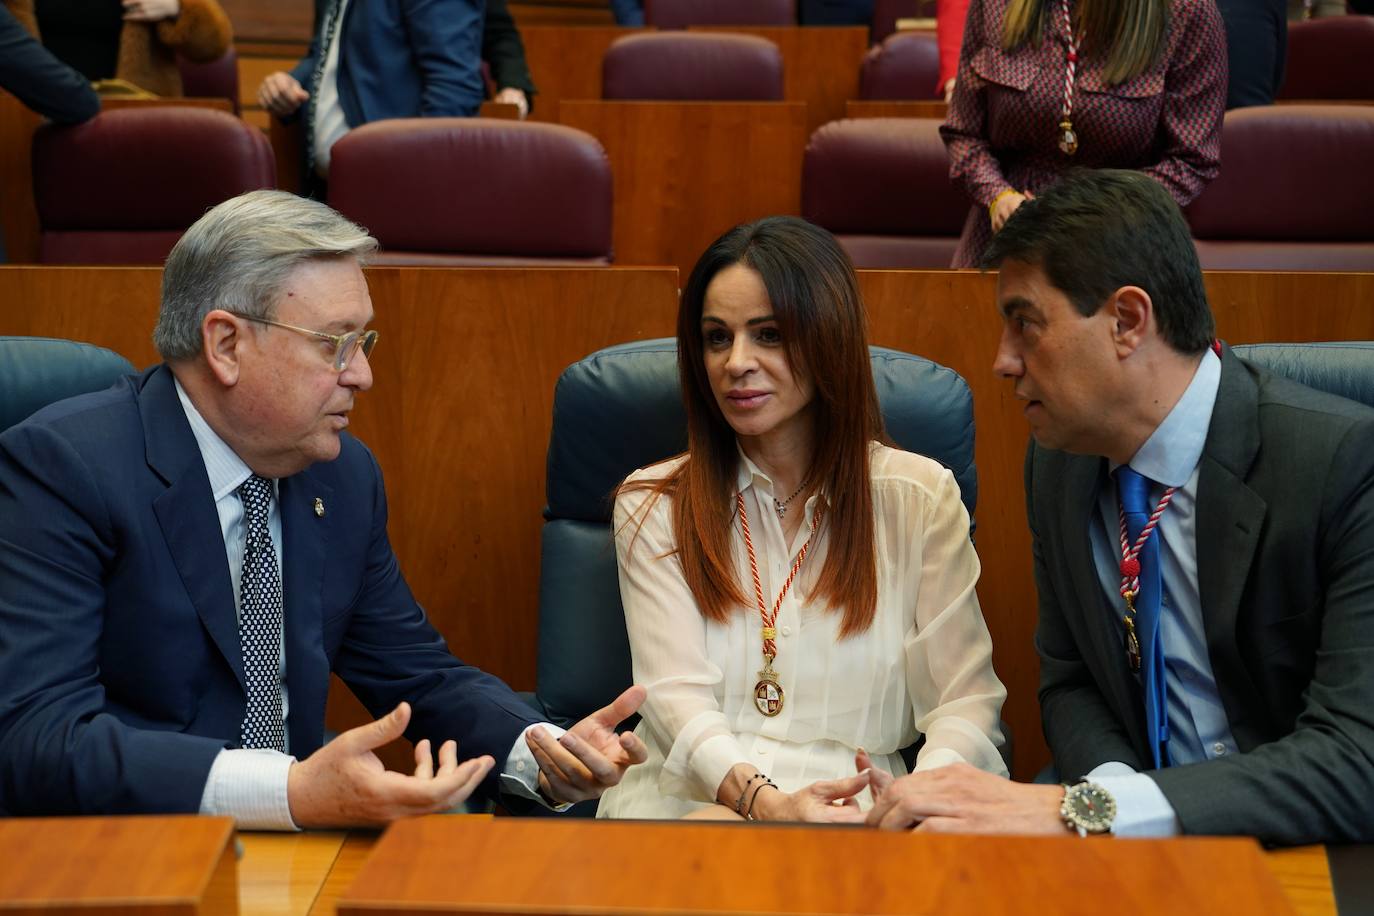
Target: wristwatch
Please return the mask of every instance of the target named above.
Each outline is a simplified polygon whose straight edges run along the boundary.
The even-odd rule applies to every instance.
[[[1085,837],[1091,834],[1104,834],[1110,832],[1117,810],[1117,804],[1111,794],[1103,787],[1086,779],[1080,779],[1077,783],[1064,786],[1065,792],[1060,808],[1060,815],[1067,827],[1077,831],[1079,835]]]

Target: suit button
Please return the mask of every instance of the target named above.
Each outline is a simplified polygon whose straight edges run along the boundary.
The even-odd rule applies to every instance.
[[[1217,741],[1212,746],[1212,751],[1217,757],[1224,756],[1227,752],[1226,746],[1223,742]]]

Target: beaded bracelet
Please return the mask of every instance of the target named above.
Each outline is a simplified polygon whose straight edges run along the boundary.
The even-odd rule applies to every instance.
[[[757,820],[753,815],[754,805],[761,790],[766,787],[770,786],[781,791],[775,783],[770,779],[765,776],[765,782],[756,789],[750,801],[748,808],[745,813],[744,816],[747,821],[753,821]]]
[[[762,779],[771,782],[764,774],[756,772],[746,783],[744,788],[741,793],[734,806],[735,813],[740,816],[744,816],[744,801],[750,787],[755,780]]]

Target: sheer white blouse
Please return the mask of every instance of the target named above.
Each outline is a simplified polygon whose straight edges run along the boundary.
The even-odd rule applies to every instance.
[[[630,769],[621,784],[604,793],[598,817],[675,818],[714,802],[719,784],[734,765],[743,762],[770,776],[784,791],[793,792],[815,781],[853,774],[855,748],[865,747],[876,764],[899,776],[907,772],[898,751],[924,734],[927,738],[915,762],[918,771],[961,761],[1004,776],[999,718],[1006,692],[991,667],[991,641],[974,592],[981,566],[969,538],[969,519],[952,473],[928,458],[874,444],[871,458],[878,595],[875,622],[866,632],[841,640],[838,635],[841,614],[809,599],[827,554],[831,531],[824,526],[778,613],[775,668],[787,696],[780,715],[768,719],[756,709],[752,695],[763,660],[758,608],[741,609],[723,624],[705,620],[686,584],[673,542],[671,501],[639,489],[617,498],[614,515],[620,584],[636,681],[649,691],[636,732],[649,748],[648,762]],[[784,544],[782,525],[774,510],[772,481],[742,453],[738,485],[745,498],[765,601],[771,606],[810,530],[817,498],[806,501],[804,521],[790,544]],[[732,538],[741,589],[753,598],[748,558],[738,523]],[[674,466],[671,461],[635,472],[631,480],[658,479]],[[872,804],[866,791],[860,805]]]

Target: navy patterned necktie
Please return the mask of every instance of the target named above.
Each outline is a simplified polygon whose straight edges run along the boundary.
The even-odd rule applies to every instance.
[[[1154,768],[1168,766],[1170,762],[1168,751],[1169,736],[1166,667],[1161,635],[1161,601],[1160,532],[1156,527],[1150,534],[1138,555],[1140,591],[1135,600],[1142,660],[1142,678],[1147,732]],[[1124,464],[1116,472],[1116,482],[1129,541],[1133,544],[1147,523],[1152,510],[1148,495],[1151,481]]]
[[[285,751],[283,708],[279,677],[283,608],[282,591],[276,552],[268,524],[273,488],[269,480],[254,474],[237,489],[244,508],[246,532],[240,587],[239,632],[242,652],[247,698],[245,714],[241,729],[241,746],[245,748],[264,748]]]

